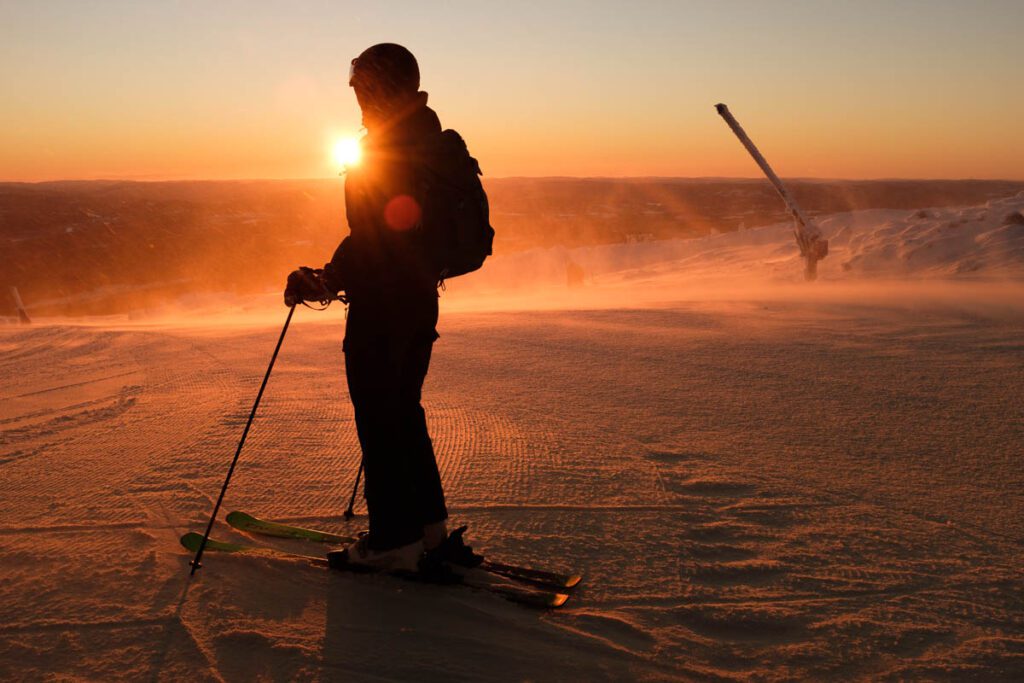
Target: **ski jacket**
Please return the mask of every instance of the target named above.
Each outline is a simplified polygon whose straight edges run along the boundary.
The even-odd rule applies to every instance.
[[[324,269],[325,284],[335,291],[344,289],[350,300],[385,298],[417,290],[436,293],[437,280],[418,231],[413,229],[420,220],[423,205],[418,172],[425,146],[440,134],[441,128],[437,115],[421,101],[420,105],[386,129],[368,134],[363,140],[363,159],[361,164],[347,171],[345,183],[346,214],[350,233],[341,243]]]
[[[346,214],[350,233],[340,244],[323,272],[324,284],[332,291],[344,290],[350,303],[345,347],[353,343],[378,343],[382,336],[435,339],[438,306],[437,277],[417,226],[421,217],[423,203],[419,169],[426,145],[441,133],[441,125],[435,112],[426,106],[426,93],[420,99],[407,115],[400,117],[384,129],[371,132],[363,139],[363,162],[347,171],[345,183]]]

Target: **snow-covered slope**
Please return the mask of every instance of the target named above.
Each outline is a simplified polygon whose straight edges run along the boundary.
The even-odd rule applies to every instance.
[[[1024,192],[1016,196],[973,207],[914,210],[870,210],[826,216],[819,223],[830,245],[830,255],[818,265],[822,281],[941,278],[972,279],[1024,279]],[[799,281],[803,271],[789,222],[737,232],[714,235],[699,239],[656,241],[567,249],[543,249],[493,257],[484,270],[455,282],[453,286],[464,291],[505,291],[510,287],[527,288],[567,284],[572,263],[577,265],[591,284],[651,282],[660,287],[668,281],[719,281],[756,278],[763,282]]]
[[[189,315],[0,326],[0,679],[173,680],[720,680],[939,679],[1018,680],[1024,677],[1024,471],[1021,467],[1024,361],[1019,222],[1005,219],[1024,204],[1021,198],[957,211],[864,212],[823,221],[834,247],[816,286],[804,284],[787,225],[696,240],[498,256],[480,274],[451,282],[424,397],[451,509],[474,543],[494,557],[581,571],[587,578],[564,610],[544,615],[471,591],[332,573],[300,563],[211,555],[192,582],[179,534],[205,525],[285,314],[275,294],[251,312],[219,317],[210,301]],[[342,369],[340,307],[322,313],[298,309],[224,507],[348,533],[366,522],[341,517],[360,457]],[[534,287],[503,300],[486,293],[516,276]],[[585,269],[584,286],[566,288],[566,256]],[[323,548],[271,539],[277,547],[309,553]],[[243,540],[221,523],[215,536]]]
[[[850,276],[972,277],[1024,277],[1024,193],[1010,199],[990,202],[986,205],[961,209],[923,210],[913,212],[867,211],[832,217],[823,222],[843,274]]]
[[[178,535],[203,528],[278,332],[271,326],[52,326],[0,328],[0,679],[18,680],[72,677],[95,680],[591,680],[911,678],[1009,679],[1023,677],[1024,479],[1020,465],[1024,319],[937,308],[912,312],[876,307],[762,301],[755,305],[722,302],[627,310],[447,314],[424,398],[453,515],[470,526],[471,541],[495,557],[582,571],[587,579],[564,610],[547,616],[472,591],[337,574],[298,563],[209,555],[193,582]],[[341,365],[341,314],[298,311],[224,506],[347,533],[366,522],[341,517],[358,463],[358,448]],[[275,546],[307,553],[323,549],[270,539]],[[221,523],[216,537],[244,540]]]

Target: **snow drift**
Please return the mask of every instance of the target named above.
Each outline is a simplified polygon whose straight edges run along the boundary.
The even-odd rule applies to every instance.
[[[877,209],[834,214],[819,219],[819,224],[830,245],[830,255],[819,265],[821,280],[957,278],[1024,279],[1024,192],[1011,197],[972,207],[907,210]],[[699,238],[641,242],[574,248],[539,249],[491,258],[484,270],[456,282],[465,290],[500,291],[509,287],[568,286],[572,264],[580,267],[590,283],[641,282],[671,275],[674,279],[713,280],[737,279],[750,276],[777,282],[799,282],[802,270],[790,223],[778,224]]]

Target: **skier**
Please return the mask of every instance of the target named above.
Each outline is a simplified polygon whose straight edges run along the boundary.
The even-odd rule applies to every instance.
[[[365,469],[365,495],[369,516],[369,532],[347,547],[328,556],[334,566],[405,572],[416,572],[424,552],[450,545],[446,523],[448,512],[432,445],[420,400],[434,342],[437,338],[439,272],[419,229],[425,206],[436,199],[421,181],[420,169],[427,147],[442,134],[439,118],[427,105],[427,93],[419,91],[420,75],[416,58],[403,46],[387,43],[371,46],[350,63],[349,85],[354,89],[367,133],[363,141],[363,161],[347,171],[345,185],[346,211],[350,232],[321,271],[303,268],[291,274],[284,298],[288,306],[302,300],[323,300],[343,290],[350,305],[343,344],[347,380]]]

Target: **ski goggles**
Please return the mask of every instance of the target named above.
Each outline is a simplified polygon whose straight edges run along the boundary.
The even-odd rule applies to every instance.
[[[390,93],[395,94],[404,92],[408,85],[395,80],[395,76],[372,60],[367,60],[364,64],[358,57],[353,59],[350,64],[348,82],[350,87],[355,87],[357,79],[364,88],[368,88],[383,93]],[[418,85],[418,75],[416,84]]]

